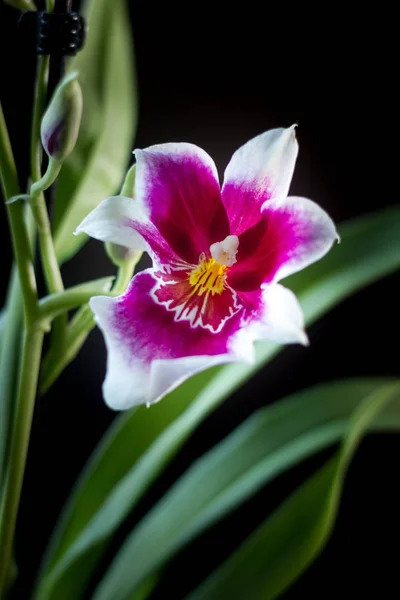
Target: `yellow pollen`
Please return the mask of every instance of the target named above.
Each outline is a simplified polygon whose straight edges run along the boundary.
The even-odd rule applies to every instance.
[[[207,292],[211,292],[213,295],[222,293],[226,286],[226,272],[228,267],[219,263],[213,258],[207,259],[203,252],[200,256],[198,265],[191,273],[189,277],[189,282],[193,289],[190,295],[197,294],[200,296]]]

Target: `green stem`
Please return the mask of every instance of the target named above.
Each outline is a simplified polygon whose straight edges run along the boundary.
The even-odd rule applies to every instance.
[[[24,307],[26,322],[29,325],[33,323],[36,317],[37,309],[37,293],[35,276],[32,261],[32,256],[29,236],[24,215],[24,206],[22,202],[15,202],[6,206],[7,214],[10,226],[13,248],[19,275],[22,292],[24,300]],[[3,112],[0,105],[0,176],[5,200],[20,193],[16,168],[6,126]]]
[[[3,322],[0,334],[0,383],[1,387],[0,402],[0,504],[4,481],[4,474],[6,466],[6,456],[8,456],[8,448],[15,407],[14,399],[17,389],[18,364],[22,341],[23,309],[23,300],[18,272],[15,263],[11,271],[11,276],[8,287],[6,304],[2,314]],[[32,216],[30,212],[25,211],[28,233],[32,249],[34,246],[35,230]]]
[[[40,312],[40,316],[42,320],[51,319],[60,314],[68,311],[87,303],[92,296],[102,294],[107,294],[114,277],[105,277],[100,279],[88,282],[71,287],[60,293],[50,295],[40,300],[39,304]]]
[[[17,405],[10,446],[4,490],[1,519],[0,540],[0,598],[4,597],[4,592],[9,580],[12,545],[22,483],[31,422],[32,411],[34,403],[40,362],[43,333],[36,325],[38,310],[38,302],[35,275],[33,271],[31,242],[25,218],[24,205],[21,201],[6,205],[13,247],[23,298],[25,318],[25,338]],[[0,106],[0,173],[5,200],[20,193],[16,168],[4,116]]]
[[[57,177],[61,169],[62,163],[50,157],[49,160],[48,166],[45,173],[41,179],[32,184],[30,194],[34,199],[42,192],[46,190],[53,184]]]
[[[30,198],[30,206],[37,225],[39,245],[43,270],[46,282],[47,289],[49,293],[54,293],[63,291],[64,287],[55,252],[51,230],[50,222],[48,217],[47,208],[44,199],[42,192],[39,196]]]
[[[42,192],[31,197],[30,204],[35,220],[37,224],[39,244],[43,269],[49,294],[63,291],[63,283],[56,256],[51,231],[51,227],[44,196]],[[41,181],[41,160],[40,125],[45,106],[49,64],[49,56],[40,56],[38,59],[37,76],[36,80],[31,138],[31,176],[34,187],[40,179]]]
[[[3,488],[7,451],[11,429],[12,401],[15,390],[15,383],[20,343],[23,309],[21,289],[17,270],[14,265],[12,272],[5,309],[5,318],[4,329],[2,332],[0,355],[0,380],[1,386],[0,409],[0,489]]]
[[[20,191],[16,167],[5,120],[1,104],[0,105],[0,168],[2,187],[4,195],[4,199],[7,200],[13,196],[18,195]]]
[[[43,338],[43,331],[34,325],[27,328],[24,338],[23,350],[16,411],[8,465],[5,492],[1,518],[0,543],[0,598],[4,597],[8,581],[14,535],[28,447],[35,399]]]
[[[50,222],[44,195],[42,191],[31,199],[30,204],[37,226],[41,261],[47,289],[49,294],[63,292],[64,286],[55,251]],[[31,135],[31,176],[34,187],[41,179],[41,160],[42,154],[40,136],[41,121],[45,106],[49,66],[49,56],[42,56],[38,59]],[[52,348],[61,348],[64,338],[66,323],[66,319],[63,314],[53,323],[52,340]],[[49,0],[46,3],[46,10],[51,13],[55,3]],[[53,167],[50,160],[51,175],[54,175]]]
[[[137,252],[135,256],[130,260],[125,261],[118,269],[117,276],[110,295],[117,296],[123,293],[127,287],[132,277],[135,268],[140,259],[142,253]]]

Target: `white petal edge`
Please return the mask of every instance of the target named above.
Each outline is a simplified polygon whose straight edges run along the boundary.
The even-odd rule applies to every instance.
[[[132,221],[150,225],[145,211],[142,205],[138,200],[123,196],[113,196],[102,201],[94,210],[89,213],[77,228],[74,233],[76,235],[84,233],[100,241],[114,243],[129,248],[148,251],[148,246],[143,238],[130,224]]]
[[[103,385],[103,395],[106,403],[112,410],[125,410],[142,404],[149,406],[157,402],[187,379],[197,373],[213,366],[246,360],[250,363],[254,358],[252,350],[246,357],[243,351],[239,354],[225,354],[210,356],[190,356],[177,359],[157,359],[148,364],[132,355],[124,341],[113,335],[113,329],[111,323],[113,304],[119,299],[102,296],[92,297],[89,303],[99,327],[103,333],[107,350],[107,368],[106,375]]]
[[[298,153],[298,144],[295,134],[295,124],[288,128],[279,128],[270,130],[255,137],[239,148],[233,155],[225,171],[224,178],[224,186],[229,183],[253,186],[255,181],[259,182],[260,187],[264,188],[266,183],[273,197],[282,196],[287,196],[291,181]]]
[[[294,293],[290,290],[279,284],[274,283],[272,284],[264,284],[262,287],[263,291],[264,313],[259,321],[252,323],[249,327],[253,340],[267,340],[285,344],[299,343],[305,346],[309,345],[308,337],[304,329],[304,316],[300,305]]]
[[[299,252],[299,255],[287,260],[278,270],[275,276],[274,280],[279,281],[305,268],[325,256],[332,247],[335,241],[340,242],[340,238],[333,221],[326,211],[313,201],[302,197],[288,196],[290,197],[272,199],[264,203],[262,207],[262,211],[287,210],[296,215],[296,220],[301,227],[302,219],[307,223],[311,224],[314,231],[318,233],[312,245],[306,247],[303,252]]]

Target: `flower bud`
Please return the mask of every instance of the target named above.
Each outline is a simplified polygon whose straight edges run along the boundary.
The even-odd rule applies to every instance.
[[[129,169],[125,177],[124,181],[122,185],[120,195],[135,198],[135,189],[136,167],[136,163],[129,168]]]
[[[63,78],[57,87],[53,95],[49,105],[44,115],[41,126],[41,136],[42,144],[49,157],[57,161],[62,162],[70,153],[74,147],[78,136],[82,113],[82,94],[80,86],[77,80],[78,72],[71,72]]]
[[[131,263],[134,265],[136,265],[142,255],[142,251],[130,248],[113,243],[109,242],[105,242],[105,249],[108,256],[112,263],[117,266],[120,267],[127,263]]]
[[[115,266],[122,267],[128,263],[135,267],[142,255],[142,251],[125,247],[111,242],[105,242],[105,249],[108,256]],[[128,171],[123,182],[120,194],[123,196],[130,197],[134,202],[135,190],[135,185],[136,165],[132,165]]]

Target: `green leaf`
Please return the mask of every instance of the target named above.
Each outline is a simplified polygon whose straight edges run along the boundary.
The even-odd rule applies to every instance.
[[[101,535],[94,547],[81,548],[83,555],[76,564],[75,548],[81,546],[80,535],[85,536],[85,529],[119,480],[127,491],[124,495],[126,503],[120,504],[109,523],[103,523],[109,534],[114,531],[123,518],[129,513],[131,507],[179,449],[198,423],[207,413],[207,407],[204,402],[191,410],[185,410],[199,388],[199,380],[203,374],[199,374],[186,382],[173,392],[174,403],[160,402],[150,409],[143,408],[134,412],[124,413],[115,420],[77,482],[71,501],[66,507],[47,553],[36,597],[41,600],[48,598],[63,598],[63,592],[76,594],[88,580],[100,556],[107,538]],[[73,574],[68,570],[68,587],[58,590],[58,574],[55,578],[52,573],[58,565],[61,571],[71,568],[72,564]],[[82,558],[86,566],[82,569]],[[214,406],[211,402],[208,411]],[[97,546],[98,541],[102,542],[101,546]],[[212,369],[208,374],[212,377]],[[149,449],[153,441],[155,445]]]
[[[149,410],[142,408],[133,414],[122,415],[111,429],[85,470],[59,522],[44,565],[40,581],[40,599],[59,598],[65,582],[77,592],[89,578],[108,540],[139,499],[201,421],[235,389],[278,352],[278,344],[258,344],[256,364],[252,365],[237,365],[211,369],[197,375]],[[394,270],[400,264],[400,209],[396,207],[376,215],[370,215],[340,228],[342,242],[321,262],[291,278],[301,302],[305,304],[308,323],[359,288]],[[103,504],[103,511],[109,504],[112,508],[112,518],[98,526],[98,509]]]
[[[0,346],[0,380],[1,384],[0,405],[0,490],[2,490],[6,466],[7,451],[13,415],[13,396],[16,386],[18,367],[18,359],[22,333],[21,328],[23,321],[23,310],[22,293],[17,270],[14,264],[12,271],[6,305],[2,312],[2,316]],[[1,492],[0,494],[0,505],[1,503]]]
[[[0,312],[0,351],[1,353],[1,349],[4,332],[4,328],[6,323],[7,311],[8,310],[4,307]]]
[[[72,257],[87,239],[84,235],[74,236],[73,232],[82,219],[102,200],[116,192],[124,176],[132,148],[133,136],[136,123],[137,104],[133,86],[134,68],[129,19],[125,0],[114,0],[111,8],[108,0],[93,0],[85,3],[84,11],[87,15],[88,29],[88,38],[84,48],[71,63],[70,69],[79,71],[83,94],[84,109],[79,138],[74,150],[65,162],[58,180],[55,210],[55,246],[59,260],[64,261]]]
[[[207,453],[190,468],[141,521],[127,538],[93,596],[94,600],[128,600],[148,577],[158,569],[191,539],[246,499],[264,484],[285,470],[318,451],[330,445],[346,433],[352,410],[356,409],[358,423],[372,411],[370,399],[374,398],[373,406],[383,403],[382,398],[392,397],[395,389],[397,393],[396,410],[388,410],[381,422],[376,423],[376,428],[400,429],[400,386],[390,383],[351,382],[322,386],[284,400],[255,414],[215,448]],[[109,517],[109,513],[102,512],[102,519]],[[367,397],[367,403],[361,401]]]
[[[271,600],[276,598],[290,586],[314,560],[327,542],[335,522],[347,469],[360,440],[366,430],[380,420],[379,411],[384,411],[384,421],[390,414],[391,410],[387,403],[394,400],[397,405],[394,417],[398,423],[399,412],[400,385],[389,384],[372,393],[354,412],[346,429],[341,448],[329,462],[285,500],[271,516],[249,536],[234,554],[201,585],[186,600],[218,600],[225,598],[241,600],[244,596],[256,600]]]

